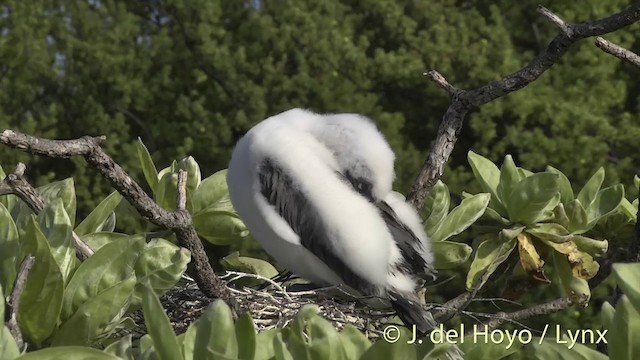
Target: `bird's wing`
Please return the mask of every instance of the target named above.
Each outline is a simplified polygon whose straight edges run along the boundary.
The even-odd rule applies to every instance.
[[[261,193],[279,216],[284,219],[294,232],[299,236],[302,246],[322,261],[331,269],[348,285],[366,295],[371,295],[377,292],[376,287],[354,272],[336,252],[331,245],[326,227],[321,216],[301,190],[295,186],[293,179],[274,161],[266,157],[260,165],[258,171],[258,180]]]
[[[424,275],[432,276],[433,272],[432,266],[428,264],[423,256],[424,250],[422,242],[398,217],[395,211],[384,201],[380,201],[376,203],[386,224],[402,255],[404,262],[398,264],[399,270],[403,270],[419,276]]]

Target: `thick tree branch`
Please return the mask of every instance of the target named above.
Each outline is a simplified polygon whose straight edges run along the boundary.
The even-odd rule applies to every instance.
[[[602,38],[603,37],[597,37],[595,43],[597,47],[606,52],[637,67],[640,67],[640,56],[622,47]]]
[[[100,146],[106,137],[84,137],[72,140],[51,140],[39,138],[10,130],[5,130],[0,135],[0,142],[13,147],[33,154],[37,154],[55,158],[68,158],[72,156],[83,156],[89,164],[96,168],[105,179],[131,203],[143,217],[154,224],[174,231],[180,244],[191,252],[195,270],[194,279],[203,293],[209,297],[223,299],[235,312],[239,311],[237,303],[223,281],[216,275],[211,266],[202,244],[193,226],[191,215],[184,209],[169,211],[161,207],[150,198],[144,191],[123,169],[108,156]]]
[[[17,320],[17,314],[19,310],[20,298],[24,290],[28,275],[35,262],[35,256],[28,254],[23,260],[21,264],[15,280],[13,289],[8,302],[9,318],[6,325],[16,342],[19,349],[22,349],[24,345],[24,341]]]
[[[470,110],[524,87],[535,80],[556,63],[567,51],[572,44],[581,39],[608,33],[632,24],[640,19],[640,1],[635,1],[632,5],[617,13],[605,18],[588,22],[575,24],[566,23],[558,16],[543,7],[537,8],[540,13],[560,28],[561,33],[554,38],[544,50],[540,53],[528,64],[519,70],[500,79],[473,90],[461,90],[453,91],[454,87],[442,82],[444,78],[435,72],[427,73],[439,86],[447,90],[451,97],[451,102],[439,127],[436,139],[407,197],[408,201],[416,208],[421,208],[428,193],[442,175],[444,167],[450,156],[465,118]]]
[[[27,168],[23,163],[19,163],[13,173],[7,175],[4,180],[0,184],[0,195],[13,194],[17,196],[29,206],[34,213],[39,214],[44,208],[46,204],[45,200],[38,194],[36,190],[24,177],[24,172]],[[94,253],[92,249],[82,241],[78,235],[73,230],[71,234],[77,257],[81,260],[84,260]]]

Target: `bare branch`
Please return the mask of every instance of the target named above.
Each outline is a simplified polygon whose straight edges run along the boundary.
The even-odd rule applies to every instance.
[[[216,275],[211,266],[202,244],[193,226],[191,215],[185,210],[169,211],[161,207],[151,199],[137,183],[116,163],[108,156],[100,146],[106,137],[84,137],[72,140],[49,140],[36,137],[11,130],[5,130],[0,135],[0,142],[15,148],[35,154],[56,158],[67,158],[73,156],[82,156],[118,191],[134,206],[143,217],[154,224],[174,231],[180,244],[191,252],[194,277],[199,287],[206,296],[223,299],[236,313],[239,309],[237,303],[223,281]]]
[[[45,200],[38,194],[36,190],[23,176],[26,169],[26,167],[23,163],[19,163],[13,173],[7,175],[2,183],[0,183],[0,195],[13,194],[17,196],[29,206],[34,213],[39,214],[44,208],[46,204]],[[94,253],[92,249],[82,241],[76,233],[72,230],[72,236],[73,244],[75,248],[77,257],[81,260],[84,260]]]
[[[459,91],[456,87],[452,86],[439,72],[435,70],[431,70],[423,75],[427,76],[433,81],[441,88],[445,90],[449,93],[450,96],[454,96],[457,91]]]
[[[586,295],[583,295],[574,301],[568,297],[562,297],[546,303],[538,305],[536,305],[526,309],[510,313],[503,313],[505,312],[496,313],[493,319],[483,324],[490,330],[491,330],[496,328],[505,322],[514,322],[536,316],[549,314],[563,310],[574,304],[582,303],[586,301]]]
[[[24,341],[17,320],[17,313],[19,310],[20,298],[24,290],[28,275],[35,262],[35,256],[28,254],[23,260],[21,264],[15,280],[13,289],[7,304],[9,313],[9,318],[6,325],[16,342],[19,349],[22,349],[24,345]]]
[[[177,209],[182,211],[186,210],[186,205],[187,193],[186,195],[187,187],[187,173],[184,169],[180,169],[178,174],[177,193]]]
[[[560,27],[561,33],[552,40],[549,45],[525,66],[519,70],[500,79],[473,90],[459,90],[452,93],[452,88],[437,81],[438,85],[448,91],[452,96],[450,105],[445,114],[439,127],[436,139],[407,197],[408,202],[418,209],[422,208],[425,199],[428,193],[442,175],[444,167],[450,156],[465,118],[469,111],[477,107],[522,88],[534,81],[557,62],[567,51],[572,44],[581,39],[605,34],[632,24],[640,19],[640,1],[635,1],[632,5],[621,11],[608,17],[584,23],[568,24],[547,9],[539,8],[538,11],[555,24]]]
[[[638,67],[640,67],[640,56],[622,47],[602,38],[603,37],[597,37],[595,43],[597,47],[606,52],[618,58]]]

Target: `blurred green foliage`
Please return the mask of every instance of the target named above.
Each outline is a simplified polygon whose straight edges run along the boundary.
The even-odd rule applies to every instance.
[[[306,107],[318,111],[359,112],[374,118],[388,138],[398,157],[398,189],[404,193],[413,179],[432,140],[448,102],[447,95],[421,75],[426,70],[437,69],[459,88],[475,88],[525,65],[558,31],[534,11],[539,1],[393,1],[389,0],[263,1],[173,0],[169,1],[77,0],[4,0],[0,7],[0,128],[14,128],[27,133],[52,138],[73,138],[85,135],[107,135],[106,150],[136,178],[143,178],[136,157],[135,138],[142,137],[155,160],[194,157],[207,175],[226,167],[234,142],[256,122],[291,107]],[[580,183],[602,165],[608,176],[604,183],[614,183],[635,172],[640,156],[634,149],[640,130],[638,123],[638,71],[597,49],[589,40],[576,45],[552,70],[523,90],[493,102],[471,114],[443,179],[454,193],[461,193],[472,177],[466,165],[466,151],[472,149],[496,162],[509,152],[521,166],[540,171],[549,164],[562,170],[572,182]],[[69,161],[35,158],[0,146],[0,157],[5,168],[26,160],[30,177],[38,184],[73,175],[82,214],[87,214],[110,189],[80,158]],[[540,2],[569,21],[584,21],[608,15],[627,5],[627,0],[546,1]],[[607,35],[610,40],[638,51],[637,26]]]

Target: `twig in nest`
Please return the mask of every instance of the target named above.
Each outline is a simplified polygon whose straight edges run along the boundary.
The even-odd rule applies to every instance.
[[[34,187],[24,178],[24,174],[26,167],[24,163],[19,163],[13,173],[7,175],[4,180],[0,184],[0,195],[14,194],[29,206],[34,213],[38,214],[43,210],[46,205],[45,200],[39,195]],[[94,253],[92,249],[82,241],[78,235],[73,230],[71,234],[77,257],[81,260],[84,260]]]
[[[6,325],[16,342],[19,349],[23,349],[24,345],[24,340],[17,321],[17,313],[19,310],[20,298],[24,290],[28,275],[35,262],[35,257],[29,253],[23,260],[21,264],[15,280],[13,289],[7,304],[9,312],[9,318]]]

